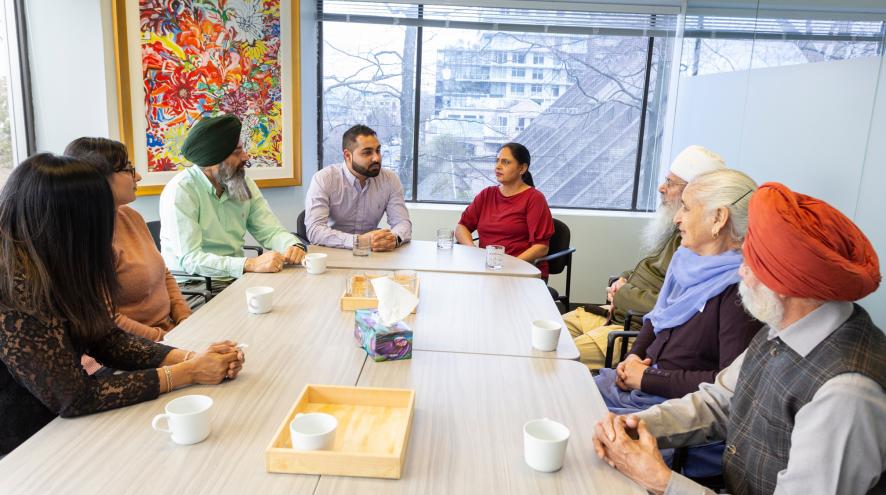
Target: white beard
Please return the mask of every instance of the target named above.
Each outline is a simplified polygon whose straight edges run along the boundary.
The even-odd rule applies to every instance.
[[[221,184],[231,197],[238,201],[245,201],[251,199],[252,195],[245,180],[245,168],[238,168],[230,167],[223,162],[219,168],[216,179]]]
[[[680,204],[670,205],[661,203],[657,209],[655,216],[644,228],[641,239],[642,248],[644,253],[651,255],[660,251],[666,241],[673,235],[675,227],[673,223],[673,219]]]
[[[753,289],[741,280],[739,288],[743,307],[751,316],[775,329],[779,329],[784,315],[784,306],[776,293],[762,284],[759,284],[757,288]]]

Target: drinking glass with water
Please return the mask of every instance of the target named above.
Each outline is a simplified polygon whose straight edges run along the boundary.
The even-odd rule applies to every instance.
[[[453,243],[453,236],[454,234],[452,229],[445,228],[441,228],[436,230],[436,236],[437,248],[447,250],[452,249]]]
[[[355,256],[369,256],[371,252],[371,236],[363,237],[358,234],[354,234],[353,239],[353,243],[352,254]]]
[[[493,270],[498,270],[502,268],[504,253],[505,255],[505,250],[504,246],[498,245],[490,245],[486,247],[486,267]]]

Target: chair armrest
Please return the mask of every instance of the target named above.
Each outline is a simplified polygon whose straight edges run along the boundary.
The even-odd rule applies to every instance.
[[[621,357],[624,358],[625,350],[627,346],[627,338],[635,337],[640,333],[636,331],[613,331],[608,334],[607,341],[607,347],[604,362],[604,366],[607,368],[612,368],[614,345],[616,339],[621,338],[622,340],[622,347],[623,351]]]
[[[211,292],[206,290],[200,291],[182,290],[181,292],[183,295],[198,296],[202,297],[204,299],[204,303],[207,303],[212,297]]]
[[[260,256],[263,254],[264,250],[262,247],[258,246],[244,245],[243,248],[245,250],[251,250],[256,251],[258,256]]]
[[[205,283],[206,291],[212,292],[212,277],[193,274],[188,273],[174,270],[170,270],[170,273],[175,277],[179,277],[197,279],[203,279]]]
[[[628,310],[625,315],[625,323],[623,327],[625,331],[632,331],[632,320],[636,318],[642,322],[642,318],[647,314],[642,312],[632,310]]]
[[[535,265],[541,262],[545,262],[565,256],[570,255],[576,251],[576,248],[571,248],[571,247],[564,250],[559,251],[555,253],[544,256],[545,257],[537,258],[534,262]]]

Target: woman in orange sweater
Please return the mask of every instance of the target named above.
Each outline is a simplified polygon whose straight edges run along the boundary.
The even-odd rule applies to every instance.
[[[166,334],[192,313],[189,306],[182,295],[174,278],[167,269],[142,216],[127,205],[135,200],[137,184],[142,178],[128,160],[126,149],[122,143],[110,139],[82,137],[72,141],[65,149],[66,155],[86,160],[105,176],[110,184],[117,210],[113,240],[116,270],[121,289],[115,321],[118,327],[129,333],[154,341],[161,341]],[[98,368],[90,363],[88,368]]]

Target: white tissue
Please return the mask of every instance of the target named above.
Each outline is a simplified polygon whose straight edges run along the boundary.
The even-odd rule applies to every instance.
[[[381,322],[387,327],[402,320],[414,310],[419,301],[418,297],[405,288],[388,277],[378,277],[371,280],[378,302],[378,311]]]

